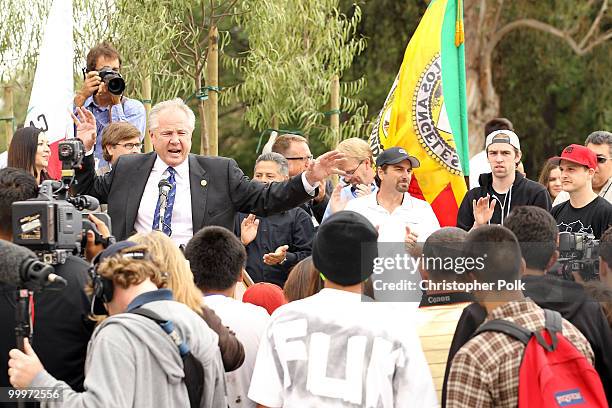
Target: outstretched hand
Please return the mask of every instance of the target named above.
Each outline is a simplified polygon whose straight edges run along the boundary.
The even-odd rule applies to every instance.
[[[305,172],[305,176],[309,184],[313,185],[316,183],[322,182],[325,178],[333,174],[336,174],[346,176],[346,173],[338,168],[339,161],[344,158],[344,154],[334,150],[321,155],[313,162]]]
[[[490,221],[493,215],[496,203],[497,200],[492,200],[492,204],[491,202],[489,194],[486,195],[488,196],[479,198],[477,202],[475,198],[473,201],[473,205],[474,227],[485,225]]]
[[[259,221],[254,214],[250,214],[242,220],[241,225],[241,233],[240,238],[243,245],[245,246],[251,243],[256,237],[258,229]]]
[[[94,146],[96,142],[96,120],[92,112],[83,108],[77,107],[76,109],[78,117],[71,112],[71,116],[76,127],[76,137],[83,142],[86,152],[90,151]]]

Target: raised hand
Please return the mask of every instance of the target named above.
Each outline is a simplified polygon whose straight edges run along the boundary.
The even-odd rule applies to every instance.
[[[419,235],[415,232],[411,231],[411,227],[407,226],[405,228],[405,240],[404,238],[405,245],[407,249],[411,249],[415,247],[417,242],[418,236]]]
[[[101,83],[101,78],[97,71],[89,71],[86,75],[85,79],[81,88],[75,96],[74,101],[76,107],[82,107],[87,98],[91,96],[98,91]]]
[[[94,146],[96,142],[96,120],[93,114],[89,110],[78,107],[76,109],[78,117],[71,112],[71,116],[76,127],[76,137],[80,139],[83,142],[86,152],[90,151]]]
[[[318,182],[322,183],[325,178],[333,174],[338,174],[346,177],[346,173],[338,168],[339,161],[344,158],[344,154],[334,150],[322,155],[313,162],[305,172],[305,176],[309,184],[313,185]]]
[[[474,227],[476,227],[488,224],[493,215],[495,206],[497,200],[492,200],[492,204],[490,198],[489,194],[486,195],[488,196],[479,198],[477,202],[474,198],[472,205],[473,205]]]
[[[359,197],[365,196],[371,194],[372,192],[372,190],[370,186],[366,186],[365,184],[358,184],[357,186],[356,184],[355,194]]]
[[[348,202],[348,200],[342,198],[341,193],[343,188],[342,184],[338,183],[334,189],[331,196],[329,204],[331,210],[331,214],[344,210]]]
[[[241,233],[240,237],[242,244],[246,246],[252,242],[256,237],[258,229],[259,221],[254,214],[249,214],[241,223]]]

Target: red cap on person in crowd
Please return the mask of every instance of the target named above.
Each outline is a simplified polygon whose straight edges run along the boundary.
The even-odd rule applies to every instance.
[[[282,288],[274,284],[266,282],[260,282],[249,287],[244,293],[242,299],[243,302],[250,303],[265,308],[270,315],[279,307],[287,303]]]
[[[576,144],[572,144],[566,147],[562,152],[561,156],[556,156],[550,160],[558,164],[562,160],[569,161],[593,169],[597,169],[597,157],[595,153],[591,150],[584,146]]]

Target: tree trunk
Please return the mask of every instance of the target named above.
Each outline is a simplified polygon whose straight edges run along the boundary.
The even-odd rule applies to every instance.
[[[465,12],[464,17],[465,21],[466,55],[466,87],[468,110],[469,136],[469,145],[470,157],[482,150],[484,146],[484,123],[493,118],[499,116],[500,100],[493,85],[492,58],[493,49],[490,48],[487,40],[491,36],[488,28],[495,24],[496,14],[496,8],[487,8],[487,1],[465,0]]]
[[[209,143],[207,129],[207,124],[205,104],[203,99],[198,98],[198,110],[201,122],[200,129],[200,155],[209,155]],[[200,77],[198,76],[195,81],[197,92],[199,93],[202,87],[202,82]]]
[[[11,142],[13,136],[14,126],[14,120],[13,97],[13,89],[12,85],[6,85],[4,88],[4,100],[5,108],[4,106],[6,120],[5,121],[5,129],[6,151],[8,151],[9,146]]]
[[[149,132],[149,125],[148,121],[149,115],[151,108],[152,103],[151,98],[152,93],[151,90],[151,79],[150,75],[146,75],[143,79],[142,84],[142,95],[144,107],[145,107],[147,123],[144,138],[144,152],[147,153],[153,151],[151,139]]]
[[[208,95],[207,105],[208,115],[208,121],[207,125],[208,137],[209,155],[218,156],[218,92],[209,88]],[[206,69],[206,81],[208,86],[218,89],[218,31],[215,25],[210,30],[208,41],[208,53]]]
[[[334,135],[334,140],[333,145],[335,149],[340,142],[340,117],[339,113],[340,105],[340,90],[339,77],[338,75],[334,75],[331,80],[330,105],[330,109],[332,112],[330,116],[330,126],[332,131]]]

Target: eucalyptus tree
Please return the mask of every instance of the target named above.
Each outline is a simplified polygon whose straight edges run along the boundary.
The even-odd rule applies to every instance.
[[[326,125],[328,116],[341,113],[330,109],[331,86],[334,76],[340,77],[367,45],[365,39],[355,33],[361,18],[361,8],[355,5],[350,16],[339,12],[339,0],[311,0],[305,1],[283,0],[244,0],[238,4],[234,19],[242,37],[248,41],[248,48],[246,52],[230,56],[224,55],[222,61],[226,67],[236,70],[241,81],[222,94],[222,103],[241,102],[246,106],[245,119],[252,128],[259,130],[297,125],[303,133],[318,133],[328,145],[332,146],[339,136],[331,127]],[[352,81],[340,81],[340,110],[344,120],[340,126],[341,137],[362,136],[368,132],[363,129],[367,113],[367,105],[355,97],[365,86],[365,77]]]

